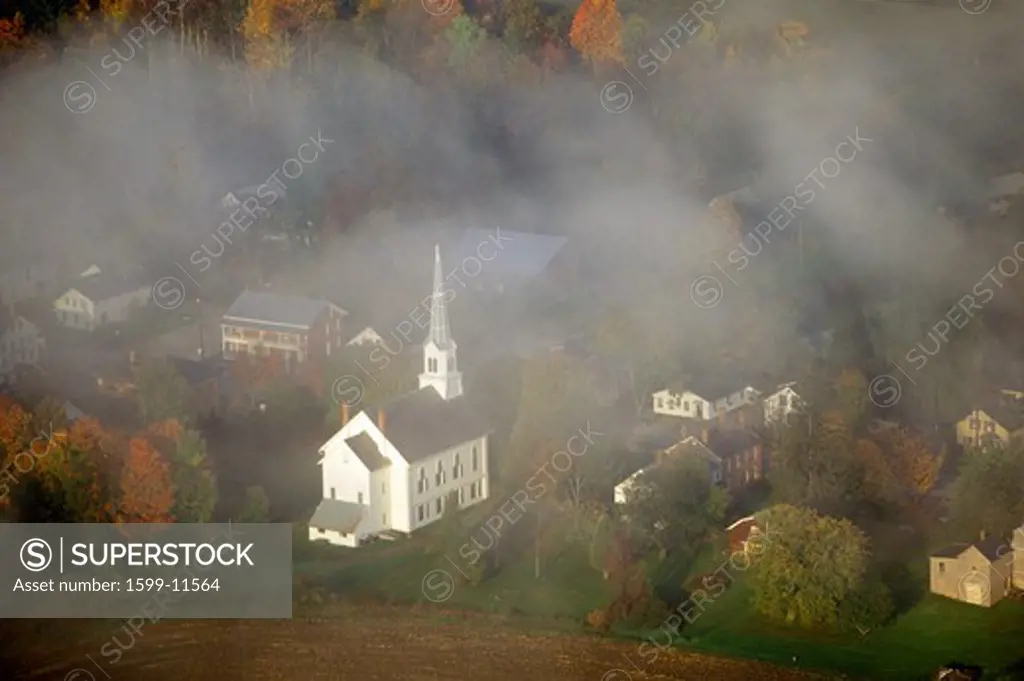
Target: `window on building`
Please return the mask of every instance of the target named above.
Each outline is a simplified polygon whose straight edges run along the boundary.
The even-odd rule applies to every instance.
[[[459,455],[457,452],[454,456],[453,469],[453,481],[459,478],[461,473],[460,468],[461,464]]]
[[[472,471],[477,472],[479,467],[478,458],[478,450],[476,446],[473,446],[472,451]]]
[[[659,409],[663,408],[663,398],[657,398],[657,406]]]
[[[424,510],[423,505],[419,505],[417,508],[417,513],[418,521],[423,521],[424,519]]]
[[[439,460],[436,465],[435,478],[435,485],[439,487],[444,484],[444,474],[442,462]]]
[[[781,408],[786,408],[788,405],[788,395],[784,394],[779,396],[778,403]]]
[[[970,426],[972,430],[979,430],[980,426],[980,419],[976,418],[974,418],[970,420]]]
[[[686,412],[690,410],[690,403],[688,400],[683,402],[683,408]]]
[[[357,493],[357,503],[361,505],[362,503],[363,505],[363,494],[364,493],[361,492]]]
[[[940,575],[941,574],[945,574],[945,564],[941,561],[938,565]]]
[[[331,486],[330,491],[330,498],[332,499],[336,499],[336,488]]]
[[[326,530],[322,528],[318,528],[317,530],[320,535],[322,535],[326,534]]]
[[[703,418],[703,405],[697,403],[695,411],[696,413],[696,417],[700,419]]]
[[[421,467],[419,470],[419,477],[417,483],[417,491],[420,495],[427,491],[429,485],[425,468]]]
[[[441,497],[436,498],[436,511],[439,516],[442,512],[443,505],[443,501]]]
[[[476,499],[476,484],[474,483],[470,485],[470,498],[471,500]]]
[[[458,493],[458,501],[459,505],[463,505],[465,502],[465,495],[464,488],[460,487],[459,486]]]

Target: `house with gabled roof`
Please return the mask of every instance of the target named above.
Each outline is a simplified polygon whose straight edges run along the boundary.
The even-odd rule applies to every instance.
[[[108,272],[93,264],[81,274],[54,302],[54,312],[59,323],[70,328],[91,331],[103,326],[127,321],[132,314],[149,304],[152,299],[152,289],[154,282],[146,272],[137,268],[126,273]]]
[[[667,448],[656,453],[654,462],[632,473],[615,485],[614,490],[614,500],[616,504],[626,504],[633,492],[642,484],[645,476],[654,475],[659,467],[669,460],[684,457],[697,457],[707,462],[711,481],[716,484],[722,482],[722,459],[707,447],[708,430],[704,429],[699,437],[692,435],[684,435],[679,441]]]
[[[37,365],[46,343],[39,328],[24,315],[20,314],[16,305],[10,304],[0,309],[0,384],[13,381],[20,367]]]
[[[763,404],[765,424],[783,422],[788,420],[791,415],[799,411],[805,402],[798,392],[799,388],[798,383],[794,381],[781,384],[772,389],[767,391],[763,398]]]
[[[318,362],[322,367],[325,359],[340,351],[344,341],[346,311],[328,300],[307,298],[300,296],[245,290],[224,314],[221,320],[221,341],[223,358],[230,360],[245,357],[279,358],[286,372],[292,372],[308,362]]]
[[[728,421],[729,417],[760,406],[761,391],[756,388],[754,382],[741,377],[717,375],[706,376],[691,376],[674,382],[652,395],[654,413],[687,419]]]
[[[1016,390],[1002,390],[997,394],[980,401],[978,406],[959,421],[956,426],[957,441],[963,446],[979,447],[991,442],[1009,443],[1012,438],[1024,436],[1024,397]]]
[[[1000,601],[1014,588],[1024,588],[1024,572],[1021,568],[1024,563],[1024,526],[1015,530],[1010,540],[999,536],[986,537],[976,542],[951,545],[932,553],[930,557],[930,589],[932,593],[982,607],[990,607]]]
[[[435,247],[434,291],[431,296],[429,333],[423,346],[423,371],[419,377],[419,389],[363,411],[349,419],[349,405],[342,404],[342,427],[319,449],[324,496],[309,522],[309,539],[353,547],[373,536],[396,532],[410,533],[439,520],[450,503],[462,509],[487,499],[490,493],[488,436],[492,431],[463,392],[462,376],[457,359],[457,347],[449,326],[440,251]]]

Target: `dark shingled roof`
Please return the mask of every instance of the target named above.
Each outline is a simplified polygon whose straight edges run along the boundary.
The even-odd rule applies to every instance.
[[[345,442],[355,453],[360,460],[370,471],[374,471],[382,469],[391,465],[391,462],[381,454],[376,444],[368,433],[364,432],[344,440]]]
[[[994,562],[1009,552],[1009,543],[1004,539],[998,536],[992,536],[980,541],[971,543],[955,544],[944,548],[931,554],[932,557],[951,558],[957,558],[971,546],[975,547],[984,556],[990,561]]]
[[[973,544],[983,555],[991,561],[995,561],[1004,555],[1009,551],[1009,543],[1001,537],[997,536],[992,536]]]
[[[327,300],[316,300],[300,296],[285,295],[265,292],[247,291],[240,295],[223,316],[224,320],[234,319],[261,322],[268,326],[283,325],[294,327],[310,328],[330,305]]]
[[[958,543],[943,548],[932,553],[930,556],[940,558],[958,558],[963,552],[969,548],[970,544],[962,543]]]
[[[346,534],[354,533],[363,515],[363,506],[354,503],[333,499],[323,499],[319,505],[308,523],[310,527],[340,532]]]
[[[435,389],[428,387],[396,398],[378,407],[385,412],[384,434],[408,462],[412,463],[457,446],[490,433],[491,429],[482,418],[472,407],[465,395],[445,401]],[[376,421],[377,409],[371,409],[367,411]]]

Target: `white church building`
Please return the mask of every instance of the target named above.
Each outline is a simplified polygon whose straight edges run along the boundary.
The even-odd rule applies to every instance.
[[[444,282],[439,248],[435,248],[434,287],[431,302],[429,334],[423,346],[424,363],[417,391],[393,399],[370,411],[364,410],[349,421],[343,405],[343,426],[320,448],[323,486],[323,498],[309,522],[309,538],[355,548],[368,537],[391,531],[409,533],[440,519],[451,496],[461,509],[488,498],[488,436],[491,430],[463,394],[462,376],[457,361],[457,346],[452,338],[442,286]]]

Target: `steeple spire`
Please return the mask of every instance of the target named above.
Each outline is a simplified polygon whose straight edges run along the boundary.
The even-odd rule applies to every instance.
[[[446,401],[462,395],[462,381],[458,366],[456,353],[457,347],[452,337],[447,314],[447,306],[442,288],[444,281],[443,277],[439,246],[435,246],[434,288],[431,296],[430,331],[423,348],[424,354],[424,370],[419,377],[420,388],[434,388]]]
[[[434,285],[431,303],[430,331],[428,341],[433,343],[439,349],[444,350],[449,348],[452,344],[451,333],[447,312],[447,307],[442,290],[444,280],[439,245],[435,245],[434,280]]]

